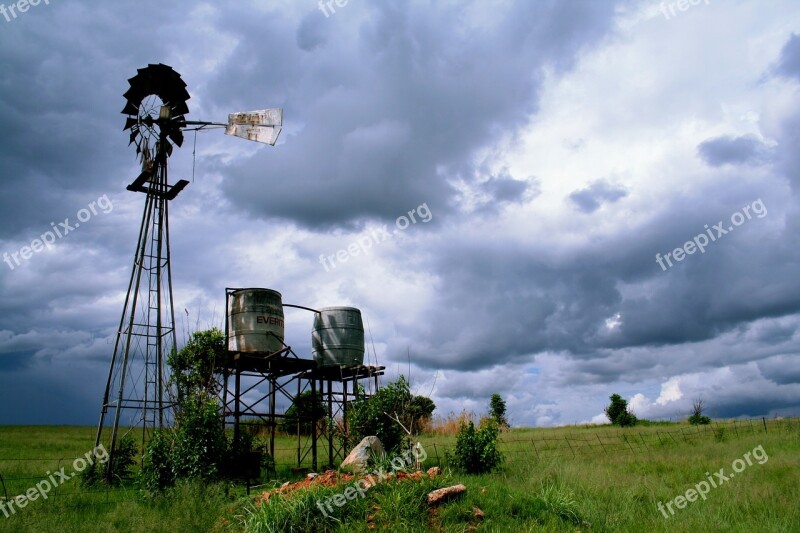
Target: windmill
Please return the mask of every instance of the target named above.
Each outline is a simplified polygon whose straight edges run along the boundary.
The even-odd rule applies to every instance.
[[[282,127],[282,109],[271,109],[229,114],[228,123],[221,123],[186,120],[190,96],[180,75],[169,66],[149,64],[129,80],[130,88],[124,95],[127,101],[122,113],[127,115],[124,131],[130,131],[130,145],[136,145],[136,153],[141,163],[141,173],[126,189],[146,195],[131,274],[102,402],[95,446],[99,445],[108,429],[107,417],[113,415],[108,451],[111,466],[120,437],[120,422],[129,432],[140,428],[143,445],[149,433],[168,424],[172,402],[166,385],[165,362],[167,355],[177,347],[172,289],[168,211],[169,203],[190,183],[183,179],[170,186],[168,178],[168,160],[175,146],[180,147],[184,140],[184,132],[211,127],[226,127],[226,134],[274,146]]]

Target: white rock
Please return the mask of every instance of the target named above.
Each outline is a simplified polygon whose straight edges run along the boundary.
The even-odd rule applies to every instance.
[[[349,454],[341,464],[341,469],[349,469],[355,472],[363,472],[367,467],[372,455],[383,455],[384,451],[383,447],[379,439],[375,436],[368,436],[363,439]]]

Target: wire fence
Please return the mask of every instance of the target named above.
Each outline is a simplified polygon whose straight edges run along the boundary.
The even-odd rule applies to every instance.
[[[0,503],[9,502],[23,498],[29,503],[38,499],[46,500],[73,501],[76,506],[93,505],[112,505],[128,499],[132,491],[124,485],[116,486],[83,486],[80,473],[73,470],[72,466],[80,457],[68,457],[48,458],[38,457],[36,458],[0,458]],[[10,505],[4,509],[3,514],[8,514],[14,506]],[[35,476],[30,472],[39,472]]]
[[[540,433],[533,431],[523,439],[513,432],[505,433],[499,441],[498,448],[510,463],[561,457],[565,458],[604,454],[640,454],[670,446],[679,446],[711,441],[721,441],[765,434],[788,433],[800,436],[800,417],[769,419],[764,418],[721,421],[705,425],[687,426],[653,426],[641,428],[627,428],[595,430],[591,428],[577,429],[558,436],[550,436],[545,432]],[[428,456],[441,465],[445,464],[448,452],[452,453],[455,445],[432,442],[425,445]]]
[[[673,425],[625,428],[576,428],[554,435],[552,429],[511,431],[502,434],[498,447],[509,463],[557,458],[574,458],[599,454],[644,454],[656,449],[688,445],[704,442],[743,438],[757,435],[781,433],[800,436],[800,417],[767,419],[763,418],[719,421],[697,426]],[[79,474],[73,466],[79,457],[0,458],[0,501],[9,501],[34,489],[46,479],[52,482],[46,499],[73,500],[75,506],[94,505],[112,505],[129,499],[138,493],[132,480],[124,480],[120,486],[87,487],[82,484]],[[252,488],[275,482],[290,472],[304,472],[310,469],[310,457],[297,469],[297,447],[276,446],[276,458],[275,469],[265,472],[261,479],[231,485],[231,490],[245,494]],[[446,465],[446,455],[454,449],[454,437],[445,443],[434,437],[422,439],[428,457],[426,464]],[[320,465],[327,459],[327,450],[319,453]],[[61,483],[52,483],[58,472],[62,472]]]

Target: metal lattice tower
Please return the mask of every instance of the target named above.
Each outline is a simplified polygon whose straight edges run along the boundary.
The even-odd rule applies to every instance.
[[[152,429],[164,427],[170,405],[166,384],[165,361],[170,351],[176,347],[176,338],[170,260],[168,206],[181,182],[173,188],[168,185],[166,159],[157,155],[154,161],[145,159],[142,174],[136,182],[144,180],[147,185],[129,189],[145,193],[146,197],[133,265],[124,307],[116,337],[115,347],[103,401],[97,439],[99,445],[105,425],[105,416],[112,410],[114,415],[110,444],[116,450],[120,421],[127,427],[141,427],[143,444]],[[130,416],[122,420],[122,410],[130,410]]]
[[[182,180],[172,187],[168,182],[168,158],[172,151],[172,143],[182,145],[183,116],[189,111],[186,102],[190,97],[179,75],[166,65],[149,65],[130,80],[131,88],[125,95],[128,101],[123,113],[129,115],[125,129],[131,129],[131,143],[135,143],[142,165],[142,172],[127,190],[146,194],[134,260],[103,399],[95,446],[100,445],[106,426],[106,417],[113,412],[109,450],[112,465],[119,440],[120,424],[127,428],[140,428],[142,446],[154,429],[164,427],[170,415],[165,363],[169,353],[177,347],[172,289],[168,213],[169,203],[189,182]],[[111,475],[113,467],[106,472]]]
[[[230,114],[227,124],[185,120],[190,96],[180,75],[167,65],[152,64],[139,70],[136,76],[129,79],[130,87],[124,96],[127,102],[122,112],[127,117],[124,130],[130,130],[130,144],[134,144],[142,166],[141,174],[126,188],[130,191],[144,193],[146,197],[129,284],[121,317],[102,403],[95,446],[108,443],[109,458],[107,476],[113,475],[115,456],[123,428],[140,429],[142,446],[154,430],[171,424],[173,402],[171,398],[165,363],[171,351],[177,349],[170,257],[169,222],[169,204],[189,182],[183,179],[171,186],[168,181],[168,159],[173,151],[173,145],[180,147],[184,139],[183,131],[224,126],[226,134],[270,145],[275,145],[282,126],[282,109],[276,108]],[[113,414],[113,423],[107,428],[108,418]],[[103,438],[109,430],[111,437]]]

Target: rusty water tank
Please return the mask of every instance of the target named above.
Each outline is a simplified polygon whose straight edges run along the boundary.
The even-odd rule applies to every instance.
[[[239,289],[232,292],[228,319],[229,327],[228,350],[233,351],[263,354],[269,354],[277,352],[284,348],[283,344],[285,328],[281,293],[273,290],[261,288]]]
[[[360,310],[352,307],[328,307],[320,309],[315,316],[312,333],[312,356],[319,366],[353,366],[363,364],[365,350],[364,329]]]

